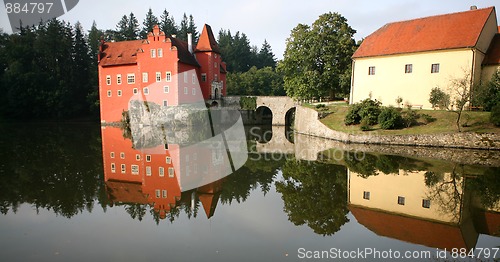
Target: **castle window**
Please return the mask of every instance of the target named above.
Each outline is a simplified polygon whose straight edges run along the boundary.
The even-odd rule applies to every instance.
[[[439,73],[440,68],[440,64],[436,63],[438,64],[432,64],[431,67],[431,73]]]
[[[412,64],[406,64],[405,67],[405,73],[407,74],[412,73]]]
[[[363,199],[368,200],[370,200],[370,192],[366,191],[364,191],[363,194]]]
[[[159,189],[155,190],[155,192],[156,198],[160,198],[161,196],[161,191]]]
[[[112,96],[112,91],[110,90],[107,91],[107,96],[110,97]]]
[[[207,81],[207,77],[206,73],[202,73],[201,76],[201,80],[202,82],[206,82]]]
[[[156,49],[151,49],[151,58],[155,58],[156,56]]]
[[[114,152],[110,152],[110,156],[111,158],[115,158],[115,153]]]
[[[188,83],[188,76],[187,72],[184,72],[183,76],[184,74],[184,83]]]
[[[164,93],[169,93],[169,86],[164,86],[164,87],[163,90],[164,88]]]
[[[131,73],[133,74],[128,74],[127,77],[127,83],[130,84],[135,84],[135,74]]]
[[[142,81],[143,83],[147,83],[148,81],[148,73],[147,72],[143,72],[142,75]]]
[[[117,90],[117,96],[122,96],[122,90]]]
[[[168,174],[170,178],[173,178],[174,176],[174,168],[170,167],[168,169]]]
[[[144,90],[143,91],[144,95],[149,95],[149,89],[150,88],[146,87],[142,89]]]
[[[123,159],[125,159],[125,153],[123,152],[120,153],[120,158]]]
[[[171,80],[171,72],[166,72],[166,77],[165,78],[166,82],[170,82]]]
[[[124,174],[126,173],[126,165],[125,164],[121,164],[121,173]]]
[[[167,100],[163,100],[163,106],[166,107],[168,106],[168,101]]]
[[[398,197],[398,205],[405,205],[405,197],[399,196]]]
[[[136,154],[136,160],[139,161],[141,160],[141,155],[140,154]]]
[[[111,163],[111,172],[114,173],[116,172],[116,168],[115,163]]]
[[[162,190],[162,198],[167,198],[167,190]]]
[[[131,165],[131,171],[132,175],[138,175],[139,173],[139,166],[137,165]]]
[[[158,57],[161,57],[159,58],[163,57],[163,55],[162,48],[159,48],[157,51]]]
[[[136,88],[133,89],[133,94],[136,95],[134,94],[138,94],[138,89]]]
[[[368,75],[375,75],[375,66],[370,66],[368,71]]]
[[[164,177],[164,167],[159,167],[159,175],[160,177]]]
[[[121,74],[118,74],[117,77],[117,84],[120,85],[122,84],[122,78]]]
[[[184,87],[184,94],[188,94],[188,88],[186,87]]]
[[[151,155],[146,155],[146,162],[151,162]]]
[[[423,199],[422,202],[422,207],[425,208],[430,208],[431,202],[431,201],[427,199]]]
[[[166,164],[171,164],[171,157],[167,156],[166,159]]]
[[[161,82],[161,72],[156,72],[156,82]]]
[[[196,95],[196,88],[192,88],[192,95]]]
[[[194,73],[192,76],[192,84],[196,84],[196,76]]]
[[[106,77],[106,83],[107,85],[111,85],[111,77],[112,76],[108,75]]]
[[[146,166],[146,176],[151,176],[152,172],[151,174],[151,166]]]

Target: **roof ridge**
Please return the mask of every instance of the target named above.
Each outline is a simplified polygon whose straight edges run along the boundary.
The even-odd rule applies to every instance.
[[[449,16],[461,14],[471,12],[483,11],[487,9],[493,9],[496,7],[494,6],[489,6],[491,7],[480,8],[472,10],[459,11],[450,13],[442,14],[438,14],[422,17],[415,18],[397,21],[387,23],[383,26],[393,24],[402,23],[419,20],[421,20],[439,17]]]

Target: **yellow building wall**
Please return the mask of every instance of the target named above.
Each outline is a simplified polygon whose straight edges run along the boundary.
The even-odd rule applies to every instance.
[[[440,194],[441,198],[435,198],[436,188],[425,186],[425,171],[406,174],[404,170],[400,170],[399,175],[393,174],[386,175],[382,173],[376,176],[371,176],[367,178],[363,178],[356,173],[349,171],[349,203],[354,205],[381,210],[392,213],[397,213],[417,217],[424,219],[439,221],[447,223],[458,223],[460,208],[458,205],[453,211],[448,211],[454,208],[444,207],[438,203],[442,201],[446,203],[450,199],[442,199],[443,196],[453,195],[450,187]],[[430,209],[422,207],[422,199],[431,199]],[[405,205],[398,205],[398,196],[405,197]],[[370,193],[370,199],[368,200],[363,198],[365,191]],[[450,179],[450,175],[445,173],[444,178],[448,182]],[[463,192],[461,186],[459,190],[461,196]],[[461,179],[457,183],[461,185]]]
[[[398,96],[403,97],[403,103],[407,103],[413,105],[421,105],[426,109],[431,109],[432,107],[428,100],[432,88],[438,87],[445,91],[449,88],[451,79],[463,78],[467,72],[471,72],[474,60],[476,71],[480,70],[480,55],[474,55],[473,49],[458,49],[456,50],[438,51],[386,56],[353,59],[353,74],[351,86],[351,103],[355,103],[368,98],[371,92],[372,99],[376,99],[382,102],[386,106],[390,105],[397,106],[395,101]],[[439,73],[431,73],[431,64],[439,64]],[[405,73],[405,64],[412,64],[412,73]],[[369,75],[368,73],[371,66],[375,66],[375,75]],[[473,74],[480,77],[480,74]]]

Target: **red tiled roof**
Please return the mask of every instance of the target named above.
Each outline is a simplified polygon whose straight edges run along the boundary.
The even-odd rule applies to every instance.
[[[417,52],[470,47],[474,47],[476,44],[484,26],[491,13],[494,12],[494,7],[487,8],[434,16],[411,20],[391,23],[385,25],[367,37],[354,54],[353,58],[367,57]]]
[[[482,64],[485,65],[500,64],[500,34],[496,34],[492,41],[484,59]]]
[[[106,188],[107,188],[108,196],[112,202],[129,203],[143,204],[147,204],[148,202],[147,198],[144,195],[142,191],[142,184],[140,183],[129,182],[119,181],[112,181],[110,180],[105,182]]]
[[[102,50],[100,64],[102,66],[120,65],[135,64],[137,61],[137,53],[141,46],[143,40],[131,40],[133,41],[109,42],[105,42],[102,47]]]
[[[479,233],[483,234],[487,234],[493,236],[500,236],[500,213],[489,211],[480,211],[475,214],[474,221],[477,229]]]
[[[435,222],[388,213],[354,206],[348,206],[351,212],[359,223],[380,236],[384,236],[416,244],[424,245],[430,247],[450,250],[453,248],[471,248],[474,246],[467,246],[465,238],[461,231],[460,227],[442,223]]]
[[[202,33],[199,38],[195,51],[196,52],[213,52],[221,54],[217,43],[214,36],[211,27],[205,23]]]

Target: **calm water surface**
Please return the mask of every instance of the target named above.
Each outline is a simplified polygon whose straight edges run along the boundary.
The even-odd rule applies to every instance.
[[[483,248],[493,255],[500,245],[500,168],[487,166],[469,166],[451,162],[371,153],[319,149],[315,152],[313,143],[301,144],[296,137],[293,145],[285,138],[283,129],[247,129],[249,155],[246,164],[230,176],[212,177],[223,158],[214,151],[184,151],[180,145],[139,145],[119,129],[89,124],[38,124],[2,124],[0,143],[0,233],[0,251],[3,261],[296,261],[318,256],[330,261],[349,250],[352,260],[371,261],[377,256],[404,256],[407,250],[414,257],[432,255],[418,260],[429,261],[451,259],[451,248]],[[202,174],[212,179],[193,179]],[[308,148],[307,153],[296,148]],[[484,252],[480,260],[486,260]]]

